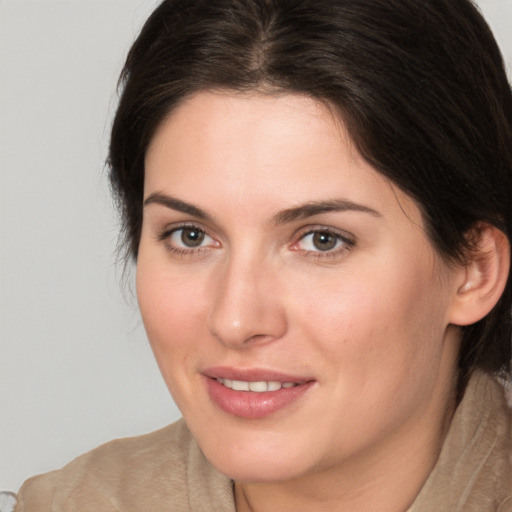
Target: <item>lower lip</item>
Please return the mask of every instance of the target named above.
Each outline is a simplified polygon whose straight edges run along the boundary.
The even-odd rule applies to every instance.
[[[309,382],[289,388],[282,388],[276,391],[264,392],[237,391],[226,387],[213,378],[205,377],[209,395],[213,402],[222,410],[227,413],[241,418],[250,419],[258,419],[266,417],[284,408],[300,399],[312,386],[314,382]]]

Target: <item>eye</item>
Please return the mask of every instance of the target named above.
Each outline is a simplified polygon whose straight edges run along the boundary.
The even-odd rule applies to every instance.
[[[325,229],[319,229],[310,231],[302,236],[294,245],[294,248],[305,252],[320,253],[336,253],[350,248],[354,245],[353,241],[331,230]]]
[[[217,244],[214,239],[207,234],[204,230],[194,226],[181,226],[167,231],[162,234],[160,238],[166,242],[166,244],[170,250],[181,252],[190,252],[196,249],[201,249],[210,246],[216,246]]]
[[[205,233],[197,228],[193,227],[187,227],[178,229],[171,233],[170,240],[173,243],[177,245],[181,245],[188,248],[193,248],[201,246],[204,241],[209,238]]]

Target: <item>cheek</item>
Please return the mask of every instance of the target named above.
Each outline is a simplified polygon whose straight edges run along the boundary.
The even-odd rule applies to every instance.
[[[176,368],[180,370],[186,367],[184,363],[197,348],[197,344],[205,327],[205,309],[200,290],[187,279],[182,276],[168,273],[154,265],[148,264],[143,260],[139,259],[137,270],[137,295],[140,309],[147,335],[159,366],[166,379],[168,374],[173,374]]]
[[[307,333],[307,340],[314,340],[307,349],[315,351],[317,357],[310,357],[323,362],[321,375],[326,385],[332,385],[331,393],[344,408],[353,412],[352,421],[345,432],[346,438],[357,440],[363,431],[370,435],[371,425],[379,425],[382,431],[398,426],[423,399],[431,394],[442,357],[445,324],[440,305],[439,287],[433,285],[424,269],[411,266],[398,272],[379,272],[351,277],[347,274],[340,280],[331,280],[328,293],[324,289],[303,296],[304,302],[296,315],[302,315],[301,330]],[[343,410],[333,420],[342,424]]]
[[[367,367],[373,372],[392,367],[396,369],[410,367],[411,363],[424,360],[431,351],[439,350],[445,326],[442,310],[442,299],[438,296],[440,287],[432,283],[431,274],[424,265],[413,264],[409,261],[393,267],[341,273],[324,286],[310,287],[307,293],[299,294],[303,297],[296,314],[303,317],[302,326],[317,342],[330,358],[359,371]]]

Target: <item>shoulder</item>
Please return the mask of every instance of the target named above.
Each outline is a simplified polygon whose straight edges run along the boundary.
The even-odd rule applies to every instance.
[[[194,501],[219,503],[216,510],[223,510],[223,505],[230,496],[231,484],[227,478],[219,474],[206,460],[197,446],[184,422],[180,421],[155,432],[143,436],[112,441],[79,457],[60,470],[29,479],[22,487],[18,495],[17,512],[47,511],[86,512],[134,511],[151,510],[155,512],[166,510],[172,505],[172,510],[194,510]]]
[[[436,465],[410,512],[426,512],[431,510],[453,512],[464,511],[493,512],[509,510],[512,499],[512,412],[507,402],[504,386],[495,378],[482,372],[475,372],[467,387],[462,401],[456,411]]]

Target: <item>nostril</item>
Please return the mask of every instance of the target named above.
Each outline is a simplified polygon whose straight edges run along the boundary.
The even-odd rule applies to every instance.
[[[252,334],[252,332],[248,330],[244,331],[241,325],[237,326],[233,325],[231,330],[225,329],[210,330],[213,336],[221,342],[222,344],[231,346],[244,347],[247,345],[259,344],[269,342],[276,337],[269,334]]]

